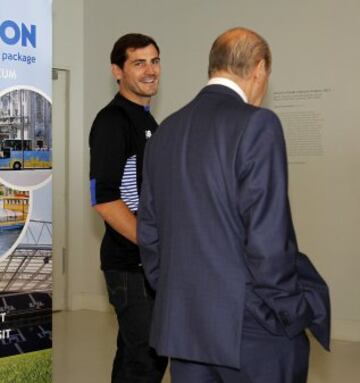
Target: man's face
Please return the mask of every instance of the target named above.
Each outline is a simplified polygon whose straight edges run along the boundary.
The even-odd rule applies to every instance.
[[[160,60],[158,52],[154,45],[152,44],[146,47],[137,49],[127,49],[127,58],[122,69],[115,65],[113,69],[114,76],[120,81],[119,89],[121,94],[125,97],[134,102],[143,105],[145,105],[149,103],[151,96],[155,95],[157,92],[159,84],[160,68]]]
[[[256,86],[256,100],[254,104],[257,106],[260,106],[267,92],[270,74],[270,70],[266,70],[264,66],[263,70],[260,71],[258,80]]]
[[[268,85],[270,74],[271,73],[270,69],[266,69],[265,63],[262,60],[256,67],[251,75],[249,91],[248,95],[248,99],[249,103],[256,106],[260,106],[266,94],[268,89]]]
[[[260,106],[267,92],[268,88],[269,79],[269,75],[267,72],[262,79],[261,79],[258,90],[258,97],[257,106]]]

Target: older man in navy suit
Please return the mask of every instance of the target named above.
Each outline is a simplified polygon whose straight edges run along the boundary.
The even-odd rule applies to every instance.
[[[329,301],[327,287],[306,256],[298,253],[287,193],[287,161],[281,122],[273,112],[259,107],[266,92],[271,66],[271,53],[265,40],[255,32],[242,28],[235,28],[219,36],[212,46],[209,59],[209,82],[193,101],[166,119],[147,147],[144,163],[143,184],[138,221],[138,236],[144,269],[150,283],[157,292],[154,310],[150,343],[159,354],[171,357],[172,383],[304,383],[307,377],[309,344],[304,330],[309,327],[326,349],[329,345]]]

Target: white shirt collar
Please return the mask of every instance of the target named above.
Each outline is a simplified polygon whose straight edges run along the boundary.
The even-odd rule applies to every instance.
[[[227,87],[231,89],[237,93],[247,104],[248,100],[248,99],[245,93],[240,87],[240,86],[233,81],[229,79],[222,77],[213,77],[215,78],[211,78],[208,82],[207,85],[222,85]]]

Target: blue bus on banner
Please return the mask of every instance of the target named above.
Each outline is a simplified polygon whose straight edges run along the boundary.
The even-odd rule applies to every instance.
[[[41,148],[43,144],[42,141],[38,141],[38,148],[35,150],[32,149],[32,145],[30,140],[14,139],[16,140],[6,139],[0,144],[0,169],[11,169],[15,170],[26,169],[47,168],[51,168],[51,151],[49,150],[42,151]]]

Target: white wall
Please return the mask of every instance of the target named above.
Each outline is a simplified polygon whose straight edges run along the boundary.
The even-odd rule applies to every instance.
[[[84,124],[84,42],[83,21],[84,17],[83,0],[54,0],[53,4],[54,36],[54,46],[53,67],[69,70],[70,76],[69,103],[69,132],[68,149],[69,153],[68,196],[69,202],[67,264],[67,294],[68,308],[73,310],[85,308],[92,308],[98,292],[102,296],[102,280],[99,274],[96,250],[88,254],[84,245],[90,235],[88,230],[84,228],[84,221],[89,214],[88,195],[88,165],[85,161],[85,155],[87,151],[87,131]],[[88,272],[92,275],[93,283],[89,287],[86,283],[86,276]],[[103,295],[99,306],[95,304],[95,308],[105,306]]]
[[[109,71],[109,53],[115,40],[124,33],[139,32],[152,35],[160,45],[163,71],[159,95],[154,99],[153,112],[159,121],[193,97],[206,81],[207,57],[211,43],[218,34],[231,27],[240,25],[250,27],[266,37],[272,48],[274,59],[268,106],[279,108],[273,97],[275,91],[332,88],[330,96],[308,106],[320,110],[324,121],[322,130],[324,153],[317,157],[290,158],[290,188],[294,217],[300,248],[307,252],[330,284],[333,299],[334,337],[360,340],[360,307],[358,303],[360,260],[355,240],[360,230],[360,209],[358,201],[360,182],[357,169],[360,158],[358,148],[359,134],[357,129],[360,119],[355,92],[360,86],[360,77],[358,71],[359,53],[357,38],[360,31],[356,18],[360,10],[358,0],[345,0],[340,7],[336,0],[325,0],[294,2],[286,0],[263,1],[259,0],[227,0],[222,2],[215,0],[158,0],[147,2],[136,0],[79,1],[55,0],[55,57],[55,63],[63,64],[72,69],[72,101],[71,130],[74,137],[71,154],[74,167],[70,176],[72,224],[71,257],[75,274],[70,273],[72,308],[88,307],[106,309],[106,296],[101,274],[98,270],[98,248],[102,233],[102,224],[89,207],[87,180],[88,166],[87,136],[93,119],[98,110],[111,99],[116,90]]]

